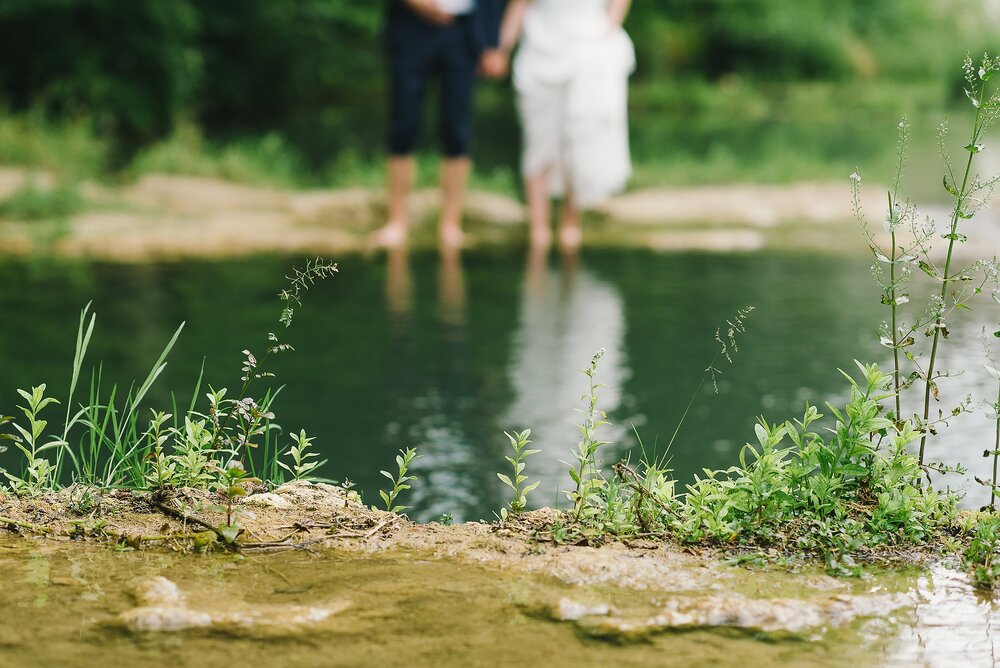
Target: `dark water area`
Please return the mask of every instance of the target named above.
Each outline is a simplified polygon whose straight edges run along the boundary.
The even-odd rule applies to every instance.
[[[521,250],[479,250],[442,262],[435,253],[342,259],[340,274],[310,291],[285,339],[297,349],[275,359],[276,384],[285,385],[274,407],[285,434],[305,428],[328,461],[323,476],[356,482],[367,503],[374,503],[397,449],[417,446],[423,456],[415,463],[416,482],[409,498],[415,519],[431,520],[447,512],[457,520],[490,518],[508,498],[495,472],[506,470],[504,430],[531,428],[540,454],[529,460],[528,474],[543,481],[532,497],[533,505],[566,505],[559,491],[569,485],[563,460],[570,461],[586,378],[580,371],[600,347],[608,351],[599,368],[600,404],[609,414],[605,466],[630,453],[637,460],[637,432],[648,451],[662,450],[717,348],[715,330],[744,305],[756,306],[733,366],[722,363],[717,395],[706,385],[670,452],[671,465],[682,485],[703,469],[733,465],[759,414],[777,422],[800,414],[807,401],[842,400],[848,393],[838,369],[853,370],[853,360],[888,361],[874,334],[883,316],[864,257],[772,253],[714,254],[603,250],[572,258],[527,258]],[[165,371],[144,405],[170,411],[172,389],[180,405],[187,405],[203,360],[206,384],[237,388],[243,348],[261,352],[281,310],[276,294],[296,258],[268,257],[215,262],[127,265],[5,260],[0,263],[0,364],[0,414],[14,414],[17,388],[45,382],[57,398],[67,395],[79,310],[91,299],[98,316],[87,367],[102,360],[105,379],[140,382],[179,322],[187,323]],[[945,364],[968,369],[941,388],[954,397],[974,391],[976,401],[992,395],[976,335],[991,315],[978,313],[952,329],[962,345],[945,349]],[[956,419],[932,459],[960,459],[978,475],[987,475],[982,453],[992,435],[992,425],[982,411]],[[50,425],[61,424],[63,406],[49,412]]]

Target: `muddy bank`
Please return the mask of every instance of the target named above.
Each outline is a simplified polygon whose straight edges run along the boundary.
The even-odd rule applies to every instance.
[[[80,212],[60,221],[0,220],[0,254],[45,253],[123,262],[243,256],[258,253],[343,253],[369,250],[368,235],[385,221],[384,191],[370,188],[300,191],[247,186],[216,179],[150,173],[133,184],[112,188],[91,183],[81,184],[80,191],[88,205]],[[784,185],[733,185],[649,188],[620,195],[589,215],[584,242],[588,246],[627,246],[669,251],[694,250],[741,252],[772,248],[859,252],[867,250],[853,220],[849,183],[796,183]],[[523,206],[516,198],[474,190],[467,197],[467,246],[526,242],[527,232]],[[425,188],[411,197],[412,247],[429,247],[437,243],[433,220],[440,204],[437,190]],[[40,190],[53,187],[51,176],[32,174],[21,168],[0,168],[0,202],[31,181]],[[862,199],[871,220],[880,221],[884,202],[884,188],[866,184]]]
[[[550,578],[581,589],[580,598],[524,602],[527,612],[572,623],[582,632],[595,637],[638,638],[676,628],[722,626],[770,632],[797,632],[848,624],[856,618],[883,615],[912,604],[908,597],[895,595],[857,596],[854,584],[823,575],[816,568],[751,572],[725,563],[734,550],[687,548],[647,537],[610,541],[600,545],[556,543],[548,530],[560,519],[554,511],[546,509],[528,513],[506,525],[477,523],[417,525],[400,516],[365,507],[354,494],[330,485],[295,482],[244,497],[234,512],[242,531],[235,549],[245,554],[333,551],[361,556],[411,554],[427,559],[459,561],[513,573]],[[225,520],[224,511],[208,493],[182,490],[160,498],[120,489],[103,494],[78,488],[36,497],[5,497],[0,504],[0,526],[24,536],[47,541],[100,541],[120,548],[225,552],[231,548],[217,529]],[[151,586],[174,596],[168,606],[145,603],[128,623],[144,628],[152,626],[206,627],[234,623],[230,613],[211,614],[180,607],[179,594],[170,594],[170,585]],[[671,599],[639,609],[614,607],[598,594],[605,588],[671,593]],[[906,555],[906,564],[930,563],[941,556],[934,549]],[[307,609],[294,614],[311,618]]]

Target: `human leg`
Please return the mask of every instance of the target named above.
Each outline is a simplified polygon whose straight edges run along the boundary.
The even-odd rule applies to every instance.
[[[551,242],[551,202],[549,190],[550,169],[543,169],[524,177],[525,194],[529,221],[530,242],[532,247],[543,248],[548,247]]]
[[[390,155],[388,162],[388,188],[387,223],[373,234],[372,239],[376,246],[387,247],[396,247],[405,243],[408,229],[408,216],[407,199],[413,183],[415,170],[415,161],[411,155]]]
[[[406,239],[408,224],[408,213],[407,200],[414,180],[415,164],[412,156],[421,124],[423,101],[428,73],[428,55],[424,41],[414,38],[398,44],[389,51],[390,75],[390,122],[388,142],[389,157],[387,163],[387,223],[372,235],[371,240],[375,245],[391,247],[401,245]]]
[[[470,168],[470,160],[465,157],[451,157],[444,160],[442,164],[441,175],[441,182],[442,198],[439,231],[439,240],[442,246],[449,246],[456,247],[462,245],[462,231],[461,226],[465,192],[468,175]]]
[[[579,247],[582,241],[581,218],[581,212],[574,202],[572,192],[567,192],[561,203],[560,219],[558,231],[560,248],[561,247],[565,250],[571,250]]]
[[[546,248],[551,242],[551,199],[553,192],[560,190],[562,182],[560,161],[563,118],[563,91],[561,86],[536,82],[530,85],[524,84],[518,89],[518,109],[521,122],[523,143],[521,166],[524,181],[531,245]]]
[[[467,180],[471,165],[469,157],[472,139],[473,92],[475,79],[476,58],[468,46],[468,20],[464,19],[450,29],[439,55],[441,87],[440,132],[444,157],[441,175],[442,202],[439,226],[439,238],[443,246],[457,246],[461,244],[461,224]]]

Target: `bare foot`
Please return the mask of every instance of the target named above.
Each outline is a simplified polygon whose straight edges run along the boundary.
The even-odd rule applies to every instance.
[[[552,235],[551,230],[547,228],[532,229],[530,235],[530,245],[532,249],[546,249],[551,245],[552,239]]]
[[[562,226],[559,230],[559,241],[560,247],[564,250],[574,250],[579,248],[582,242],[582,232],[579,226]]]
[[[464,241],[464,234],[460,228],[452,226],[441,226],[439,229],[439,243],[442,248],[451,249],[462,248]]]
[[[377,230],[370,235],[368,240],[371,245],[378,248],[397,248],[405,245],[407,237],[407,231],[405,223],[391,222]]]

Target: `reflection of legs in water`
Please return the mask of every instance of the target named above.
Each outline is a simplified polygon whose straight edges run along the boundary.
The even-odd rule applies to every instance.
[[[533,245],[529,249],[526,267],[525,284],[526,294],[529,298],[538,299],[544,297],[546,291],[548,272],[548,260],[549,250],[547,246]]]
[[[581,221],[581,215],[579,210],[573,202],[573,196],[572,192],[567,192],[562,201],[560,216],[559,231],[559,244],[563,250],[572,250],[577,249],[580,245],[582,240]]]
[[[550,226],[551,208],[549,190],[550,169],[546,169],[525,177],[525,190],[530,228],[530,243],[533,248],[547,248],[551,242],[551,231]]]
[[[409,267],[407,250],[402,246],[388,248],[387,257],[386,299],[390,315],[397,317],[405,317],[410,314],[412,305],[412,279]]]
[[[561,261],[560,265],[561,269],[560,277],[561,293],[567,295],[573,293],[575,279],[579,269],[579,246],[572,246],[560,245],[560,251]]]
[[[461,263],[460,250],[458,246],[442,245],[440,259],[439,287],[440,315],[443,323],[458,326],[464,324],[465,296],[464,278]]]
[[[407,199],[413,182],[415,167],[412,156],[391,156],[388,161],[388,219],[386,225],[374,232],[370,238],[371,243],[376,246],[389,248],[401,246],[406,241],[408,221]]]
[[[441,213],[439,229],[439,241],[443,251],[447,248],[457,248],[461,246],[463,236],[461,227],[463,206],[467,179],[470,168],[469,158],[461,157],[446,158],[442,163],[441,180],[442,196]]]

